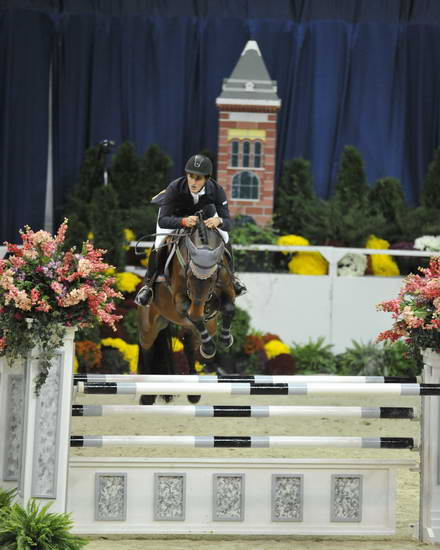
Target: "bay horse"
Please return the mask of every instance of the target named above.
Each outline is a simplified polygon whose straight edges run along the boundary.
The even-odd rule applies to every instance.
[[[139,351],[138,374],[174,374],[172,359],[170,323],[180,326],[184,329],[184,350],[188,360],[190,373],[195,374],[195,355],[197,346],[202,357],[208,359],[214,357],[217,348],[213,339],[217,331],[218,315],[222,316],[221,330],[218,339],[225,347],[231,347],[233,340],[230,329],[235,310],[235,294],[229,253],[219,232],[215,229],[208,229],[205,225],[200,211],[197,225],[193,228],[181,230],[165,243],[172,255],[171,260],[166,261],[165,280],[154,282],[152,303],[146,307],[138,307],[138,321]],[[156,396],[141,395],[140,404],[146,405],[154,403]],[[200,396],[187,396],[191,403],[199,402]],[[169,401],[173,396],[165,396],[165,400]]]

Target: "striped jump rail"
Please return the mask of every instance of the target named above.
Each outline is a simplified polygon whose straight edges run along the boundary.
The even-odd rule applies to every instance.
[[[206,417],[274,417],[280,416],[287,417],[344,417],[390,419],[409,419],[413,420],[418,418],[417,411],[411,407],[354,407],[332,406],[224,406],[217,405],[211,406],[165,406],[158,405],[150,406],[128,405],[72,405],[72,416],[81,417],[89,417],[123,415],[154,416],[162,416],[166,415],[175,416]]]
[[[350,384],[326,383],[279,383],[275,384],[241,383],[214,383],[210,384],[190,383],[165,383],[115,382],[92,383],[78,382],[76,389],[77,393],[92,394],[124,394],[128,395],[139,394],[167,395],[172,394],[197,394],[201,395],[210,394],[245,395],[372,395],[419,396],[440,395],[440,384],[400,384],[396,383],[382,384],[362,384],[354,383]]]
[[[91,435],[75,435],[70,437],[70,447],[77,447],[137,446],[154,447],[162,446],[204,448],[213,448],[217,447],[228,448],[236,447],[257,448],[292,447],[323,447],[377,449],[410,449],[415,451],[418,447],[418,443],[414,438],[398,437],[357,437],[317,436],[313,437],[307,436],[113,436]]]
[[[174,383],[255,383],[259,384],[264,383],[350,383],[408,383],[418,383],[420,380],[416,377],[407,378],[399,377],[373,376],[349,376],[327,375],[276,375],[272,376],[266,375],[242,376],[232,375],[144,375],[134,374],[130,375],[106,374],[74,374],[74,385],[80,382],[89,383],[101,383],[106,382],[110,383],[127,382],[161,383],[161,382]]]

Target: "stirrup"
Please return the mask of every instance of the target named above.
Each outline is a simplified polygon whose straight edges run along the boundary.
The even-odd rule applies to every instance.
[[[242,283],[238,277],[234,277],[233,284],[236,297],[243,296],[247,291],[247,287]]]
[[[138,306],[143,307],[147,307],[151,303],[153,296],[153,291],[150,285],[144,285],[138,292],[134,300],[134,301]]]

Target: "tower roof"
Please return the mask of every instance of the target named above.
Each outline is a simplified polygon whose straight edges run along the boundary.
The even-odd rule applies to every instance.
[[[230,77],[223,80],[222,92],[216,101],[217,105],[235,105],[280,107],[281,101],[277,94],[277,88],[276,81],[271,80],[259,48],[256,41],[250,40],[247,43]]]

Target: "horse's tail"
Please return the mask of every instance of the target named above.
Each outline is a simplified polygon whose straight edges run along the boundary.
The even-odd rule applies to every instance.
[[[146,350],[139,345],[138,374],[174,374],[174,365],[172,351],[172,344],[171,331],[169,326],[163,328],[159,333],[150,349]],[[141,398],[141,404],[153,404],[155,400],[156,396],[149,396],[143,395]],[[166,402],[171,401],[172,395],[164,395],[163,398]]]

